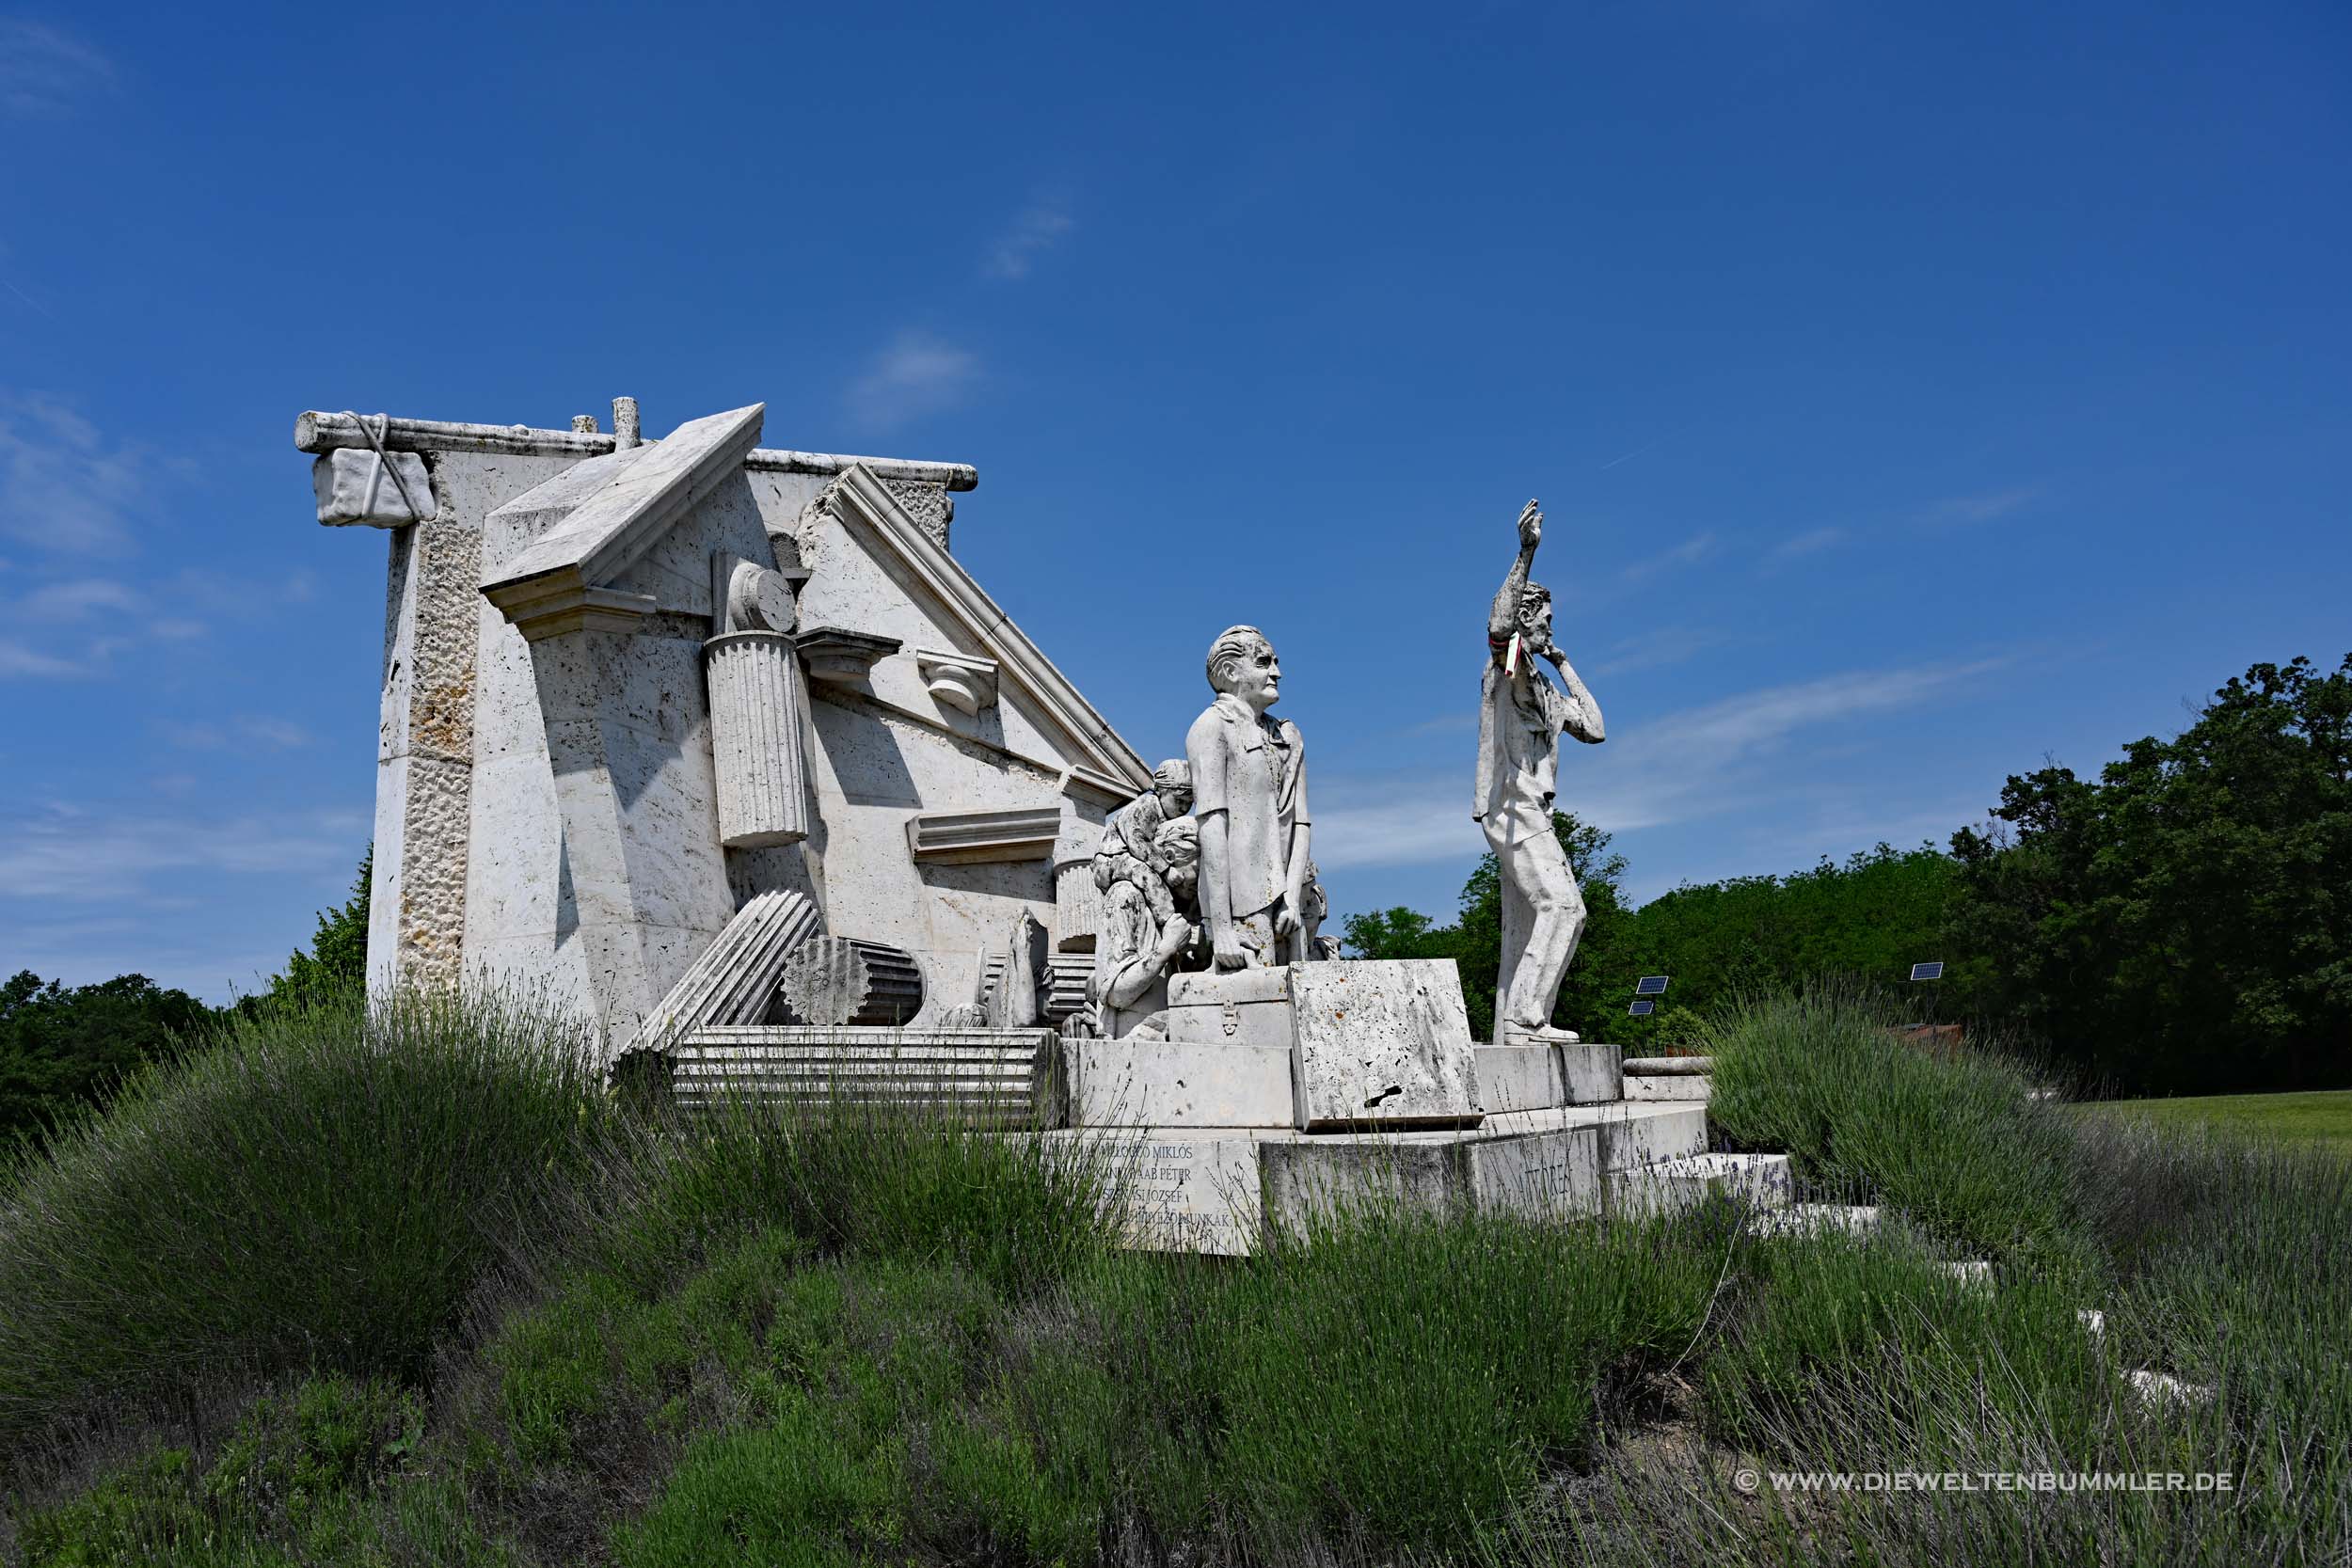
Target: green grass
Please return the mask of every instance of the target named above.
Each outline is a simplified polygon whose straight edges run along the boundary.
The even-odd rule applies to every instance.
[[[543,1016],[441,1003],[281,1016],[134,1092],[0,1187],[0,1560],[35,1564],[1047,1563],[1455,1560],[1506,1562],[2325,1561],[2352,1550],[2352,1280],[2339,1261],[2352,1225],[2352,1161],[2281,1144],[2178,1137],[2134,1117],[2086,1117],[2027,1098],[2028,1074],[1995,1058],[1930,1059],[1889,1040],[1867,996],[1820,991],[1754,1003],[1713,1021],[1719,1132],[1739,1144],[1789,1148],[1813,1192],[1883,1202],[1903,1215],[1871,1239],[1750,1239],[1728,1205],[1645,1224],[1347,1213],[1242,1260],[1126,1253],[1112,1244],[1118,1196],[1100,1158],[882,1106],[785,1111],[738,1104],[689,1120],[616,1106]],[[1725,1481],[1740,1461],[1788,1470],[2232,1470],[2233,1494],[1750,1497]],[[2197,1408],[2145,1409],[2122,1376],[2159,1368],[2218,1391]],[[1956,1253],[1995,1260],[1997,1290],[1964,1289],[1935,1266]],[[2075,1321],[2087,1305],[2109,1314],[2096,1341]]]
[[[2340,1154],[2352,1154],[2352,1090],[2338,1090],[2110,1101],[2088,1107],[2100,1113],[2142,1117],[2167,1128],[2192,1128],[2276,1138],[2326,1147]]]

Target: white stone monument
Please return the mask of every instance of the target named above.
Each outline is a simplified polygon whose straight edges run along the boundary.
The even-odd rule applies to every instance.
[[[296,423],[296,447],[317,455],[318,520],[390,531],[369,972],[375,988],[488,976],[537,986],[596,1018],[610,1053],[675,1037],[698,1022],[746,1028],[767,1020],[787,949],[816,932],[861,942],[869,987],[898,953],[920,972],[919,1031],[977,990],[977,954],[998,951],[1016,913],[1033,916],[1060,950],[1091,950],[1094,910],[1059,915],[1053,869],[1057,844],[1098,836],[1106,815],[1151,785],[1144,764],[948,552],[953,495],[977,484],[969,467],[762,448],[760,405],[687,421],[659,442],[636,437],[634,403],[622,402],[612,436],[583,417],[569,431],[307,412]],[[714,953],[732,970],[700,973],[674,1007],[664,1006],[694,966]],[[809,915],[784,919],[766,895],[803,899]],[[721,942],[739,917],[759,927]]]
[[[1207,659],[1216,702],[1190,729],[1184,760],[1145,765],[948,553],[953,495],[977,483],[967,467],[763,449],[759,405],[693,419],[653,442],[624,398],[609,436],[583,415],[566,431],[308,413],[296,424],[323,522],[391,531],[369,963],[372,987],[519,981],[595,1019],[609,1056],[654,1052],[686,1109],[725,1095],[930,1107],[1022,1136],[1110,1150],[1126,1180],[1136,1244],[1246,1253],[1268,1226],[1300,1227],[1354,1202],[1580,1215],[1719,1181],[1682,1165],[1706,1147],[1702,1103],[1623,1101],[1617,1051],[1546,1027],[1581,910],[1549,822],[1558,735],[1600,739],[1599,709],[1550,644],[1549,600],[1525,581],[1542,523],[1531,502],[1518,562],[1494,605],[1478,810],[1505,869],[1504,1029],[1496,1043],[1472,1042],[1453,963],[1340,961],[1315,933],[1327,902],[1312,867],[1302,738],[1270,716],[1280,668],[1263,632],[1231,627]],[[1565,692],[1534,669],[1539,656],[1560,666]]]

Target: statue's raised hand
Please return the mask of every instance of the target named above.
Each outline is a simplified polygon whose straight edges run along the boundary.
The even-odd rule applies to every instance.
[[[1544,520],[1537,499],[1531,499],[1523,508],[1518,521],[1518,531],[1522,547],[1533,550],[1539,544]]]

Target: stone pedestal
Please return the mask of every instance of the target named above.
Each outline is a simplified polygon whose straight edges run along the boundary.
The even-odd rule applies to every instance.
[[[1605,1103],[1620,1098],[1619,1050],[1613,1045],[1599,1043],[1537,1045],[1481,1043],[1473,1046],[1481,1107],[1490,1114],[1561,1106]]]
[[[1288,1128],[1293,1122],[1292,1051],[1281,1046],[1203,1044],[1164,1040],[1071,1038],[1060,1042],[1069,1125],[1084,1128],[1153,1127]]]
[[[1456,969],[1451,960],[1343,960],[1173,977],[1169,986],[1169,1037],[1177,1044],[1288,1047],[1293,1054],[1294,1123],[1300,1131],[1474,1126],[1482,1119],[1475,1063]]]

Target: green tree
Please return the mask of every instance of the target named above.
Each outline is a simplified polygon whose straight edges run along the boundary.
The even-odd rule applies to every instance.
[[[2352,1084],[2352,655],[2323,675],[2308,659],[2258,664],[2225,685],[2175,739],[2137,739],[2093,782],[2058,766],[2007,780],[1992,832],[1962,831],[1952,841],[1962,870],[1954,932],[1986,959],[1982,980],[1989,1006],[2032,1028],[2053,1052],[2120,1088],[2152,1093]]]
[[[1947,928],[1959,868],[1953,859],[1927,846],[1901,851],[1883,843],[1838,863],[1825,858],[1813,868],[1783,877],[1760,875],[1680,886],[1640,907],[1622,947],[1629,967],[1612,995],[1624,1001],[1640,973],[1671,976],[1670,997],[1652,1020],[1622,1020],[1617,1034],[1637,1044],[1687,1028],[1687,1013],[1704,1011],[1738,993],[1788,991],[1817,976],[1842,975],[1881,982],[1900,981],[1917,960],[1941,958],[1949,965],[1942,997],[1923,993],[1919,1001],[1956,1007],[1977,968],[1950,942]]]
[[[1348,918],[1343,927],[1344,944],[1352,957],[1371,958],[1453,958],[1457,963],[1473,1038],[1491,1038],[1500,960],[1502,890],[1498,859],[1491,853],[1483,856],[1462,890],[1455,925],[1436,927],[1428,917],[1404,907]],[[1628,863],[1610,849],[1611,834],[1555,809],[1551,824],[1575,870],[1587,907],[1587,926],[1553,1014],[1553,1022],[1594,1039],[1605,1037],[1594,1032],[1607,1023],[1606,983],[1596,972],[1613,972],[1613,950],[1622,941],[1628,916],[1620,886]]]
[[[125,1076],[150,1063],[168,1060],[204,1030],[216,1015],[205,1003],[183,991],[159,987],[149,977],[135,974],[72,989],[24,970],[0,986],[0,1148],[42,1142],[60,1120],[81,1107],[100,1104]]]
[[[286,1005],[306,1006],[326,1001],[364,987],[373,857],[372,845],[358,866],[349,898],[342,905],[317,913],[317,927],[310,951],[291,954],[285,973],[272,977],[263,992],[239,1002],[246,1010]]]
[[[1553,825],[1575,865],[1587,905],[1588,926],[1563,985],[1553,1022],[1591,1038],[1662,1048],[1688,1042],[1698,1013],[1740,990],[1787,990],[1823,973],[1898,980],[1920,958],[1943,958],[1954,965],[1952,990],[1963,990],[1969,969],[1946,938],[1957,868],[1952,859],[1928,847],[1902,852],[1885,845],[1788,877],[1756,876],[1681,887],[1632,910],[1621,891],[1627,861],[1610,849],[1610,835],[1558,811]],[[1442,927],[1406,907],[1349,918],[1344,927],[1346,947],[1357,958],[1453,958],[1458,966],[1474,1033],[1483,1038],[1491,1028],[1501,942],[1499,866],[1488,854],[1463,887],[1456,923]],[[1653,1016],[1637,1019],[1628,1013],[1636,980],[1645,974],[1672,976],[1672,992]]]

